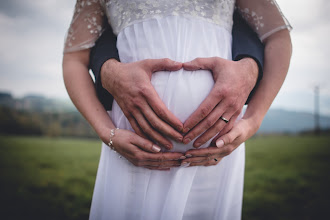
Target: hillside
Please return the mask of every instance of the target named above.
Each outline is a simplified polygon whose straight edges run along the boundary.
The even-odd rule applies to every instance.
[[[0,132],[3,133],[21,134],[23,133],[48,134],[64,136],[68,135],[89,136],[96,136],[91,128],[69,100],[49,99],[39,95],[31,95],[20,98],[15,98],[9,93],[0,93]],[[310,113],[302,112],[296,112],[279,109],[271,109],[267,114],[257,134],[278,133],[297,133],[309,130],[313,130],[315,126],[314,115]],[[330,116],[320,116],[320,125],[321,129],[330,129]]]

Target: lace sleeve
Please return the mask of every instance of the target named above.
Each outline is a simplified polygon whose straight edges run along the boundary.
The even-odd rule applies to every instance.
[[[64,48],[64,53],[77,51],[93,47],[95,42],[101,34],[103,30],[104,14],[102,6],[101,0],[77,0],[75,7],[74,13],[66,38]]]
[[[274,33],[280,30],[285,29],[291,30],[292,28],[287,20],[282,13],[278,5],[275,0],[236,0],[236,6],[238,10],[242,16],[249,24],[258,35],[261,41],[265,40],[268,37]]]

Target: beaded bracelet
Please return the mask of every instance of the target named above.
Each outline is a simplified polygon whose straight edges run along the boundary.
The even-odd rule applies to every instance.
[[[114,128],[116,129],[112,129],[111,128],[109,141],[108,145],[111,149],[115,151],[113,144],[112,138],[114,137],[115,133],[115,131],[119,129],[120,128]]]

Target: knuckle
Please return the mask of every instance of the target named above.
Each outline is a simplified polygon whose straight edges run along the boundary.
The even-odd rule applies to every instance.
[[[165,156],[162,152],[161,154],[158,158],[158,162],[162,163],[161,164],[162,166],[165,160]]]
[[[206,117],[209,113],[210,108],[207,106],[205,106],[201,108],[201,115],[200,113],[201,117],[202,118]]]
[[[198,64],[202,61],[202,58],[198,57],[193,60],[194,61]]]
[[[151,148],[152,150],[152,145],[153,147],[152,143],[149,143],[147,142],[143,144],[143,148],[146,149],[150,150]]]
[[[162,108],[158,107],[154,109],[156,110],[155,111],[160,118],[165,118],[166,114],[164,110]]]
[[[171,61],[169,58],[163,58],[162,61],[165,65],[169,65]]]
[[[232,146],[228,146],[225,151],[226,152],[224,152],[226,156],[230,155],[232,153],[233,149],[233,147]]]
[[[141,126],[141,127],[143,131],[144,133],[145,131],[145,133],[150,135],[152,133],[152,129],[148,126]]]
[[[236,102],[235,102],[233,106],[233,108],[237,111],[241,108],[240,103]]]
[[[214,125],[215,121],[210,119],[207,119],[205,120],[206,128],[209,128]]]
[[[232,143],[234,138],[230,135],[228,137],[227,143],[226,141],[227,144]]]
[[[140,163],[143,159],[143,155],[139,152],[135,152],[134,156],[137,163]]]
[[[229,88],[228,88],[225,86],[224,86],[220,89],[219,90],[219,96],[223,98],[228,97],[230,94]]]
[[[228,102],[228,107],[232,109],[236,109],[237,103],[236,105],[236,100],[232,99],[231,98]]]
[[[146,85],[141,85],[138,92],[139,95],[146,96],[148,95],[150,91],[148,86]]]

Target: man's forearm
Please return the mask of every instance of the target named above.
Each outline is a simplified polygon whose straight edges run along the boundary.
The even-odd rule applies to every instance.
[[[113,97],[109,92],[102,87],[101,78],[101,69],[103,65],[107,60],[111,59],[115,59],[119,61],[119,57],[118,52],[116,46],[116,36],[114,35],[110,26],[109,26],[96,43],[91,52],[90,61],[90,67],[95,77],[95,87],[98,97],[106,110],[111,110],[112,105]],[[247,57],[251,58],[255,61],[258,66],[258,77],[257,84],[262,79],[264,49],[262,44],[255,33],[253,31],[246,23],[237,12],[234,13],[233,40],[233,44],[232,48],[233,60],[237,61]],[[248,100],[249,100],[254,91],[252,91],[250,95]]]

